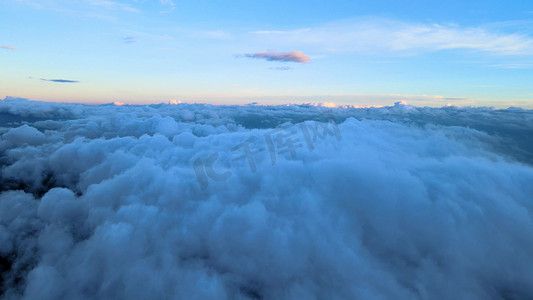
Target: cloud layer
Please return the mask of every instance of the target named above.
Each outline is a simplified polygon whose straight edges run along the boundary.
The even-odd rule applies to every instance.
[[[1,191],[0,196],[0,261],[2,296],[6,299],[200,298],[205,299],[522,299],[533,298],[533,147],[533,111],[515,108],[498,111],[488,108],[422,108],[401,104],[380,108],[341,107],[332,109],[322,105],[256,106],[220,106],[193,104],[164,104],[144,106],[88,105],[35,102],[9,98],[0,102]],[[197,160],[207,172],[208,185],[202,190],[194,165]],[[246,157],[246,146],[252,155]]]
[[[245,57],[253,58],[258,59],[264,59],[268,61],[296,62],[299,63],[307,63],[311,60],[308,56],[299,51],[283,52],[278,52],[271,50],[267,52],[261,52],[249,54],[244,54]]]

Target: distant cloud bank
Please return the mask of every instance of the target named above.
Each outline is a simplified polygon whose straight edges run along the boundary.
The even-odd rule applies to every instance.
[[[283,52],[278,52],[271,50],[267,52],[262,52],[247,54],[242,55],[246,57],[258,59],[264,59],[268,61],[280,61],[287,62],[308,63],[311,59],[306,55],[299,51]]]

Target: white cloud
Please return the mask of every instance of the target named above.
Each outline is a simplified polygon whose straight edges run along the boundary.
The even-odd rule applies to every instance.
[[[533,37],[527,34],[519,33],[506,33],[497,31],[491,28],[481,26],[477,27],[466,27],[457,25],[412,23],[385,19],[365,19],[334,22],[306,30],[282,31],[257,31],[252,33],[272,44],[276,42],[294,47],[294,45],[311,47],[320,50],[330,52],[353,52],[357,53],[392,52],[415,53],[456,49],[462,49],[485,52],[503,55],[533,55]]]
[[[339,107],[331,110],[338,124],[339,135],[327,134],[316,138],[311,152],[302,131],[302,120],[329,117],[327,104],[275,106],[218,106],[180,103],[136,106],[62,104],[7,99],[0,102],[1,191],[0,196],[0,258],[8,271],[2,272],[5,298],[125,299],[130,298],[271,299],[353,298],[376,299],[450,298],[491,299],[510,297],[526,299],[533,297],[533,203],[533,146],[529,137],[533,134],[533,111],[516,109],[499,110],[467,107],[419,108],[402,103],[382,108]],[[244,150],[232,148],[250,139],[250,151],[268,147],[265,136],[274,132],[287,134],[294,129],[301,145],[294,153],[276,153],[274,166],[268,149],[254,153],[255,173],[246,159],[236,159]],[[210,180],[202,191],[192,164],[197,159],[204,160],[214,153],[220,154],[213,166],[216,173],[231,172],[225,181]],[[296,124],[283,130],[274,126]],[[307,121],[308,130],[319,124]]]

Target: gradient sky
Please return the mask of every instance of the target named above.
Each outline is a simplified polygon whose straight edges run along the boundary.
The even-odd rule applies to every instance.
[[[402,99],[413,105],[442,106],[446,104],[533,107],[533,0],[437,1],[400,1],[384,0],[362,1],[247,1],[197,0],[193,1],[165,0],[158,1],[52,0],[1,0],[0,6],[0,98],[11,96],[38,100],[95,103],[123,102],[130,103],[155,103],[176,100],[227,104],[256,102],[267,104],[333,101],[338,104],[387,105]]]

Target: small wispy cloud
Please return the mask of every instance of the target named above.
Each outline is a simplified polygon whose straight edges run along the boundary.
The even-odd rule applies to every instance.
[[[264,59],[268,61],[280,61],[287,62],[308,63],[311,59],[306,55],[299,51],[283,52],[277,52],[273,50],[269,50],[268,52],[262,52],[247,54],[241,56],[257,59]]]
[[[271,34],[299,34],[311,31],[311,28],[301,28],[303,29],[289,30],[267,30],[253,31],[249,33],[256,34],[266,34],[264,35]]]
[[[56,12],[66,16],[78,18],[81,17],[85,18],[98,19],[105,21],[109,21],[116,22],[118,19],[118,14],[125,12],[128,13],[140,13],[141,11],[135,7],[126,3],[121,3],[126,1],[96,0],[81,0],[77,1],[55,0],[11,0],[36,10],[43,10]]]
[[[506,63],[502,64],[494,64],[488,66],[490,67],[496,68],[511,69],[533,69],[533,63]]]
[[[173,0],[160,0],[160,4],[169,8],[170,9],[159,12],[161,13],[169,13],[173,11],[174,11],[175,7],[175,2],[174,4]]]
[[[292,70],[294,68],[286,66],[282,66],[280,67],[270,67],[271,70],[275,70],[284,71]]]
[[[140,12],[138,9],[125,4],[113,1],[103,0],[89,0],[89,3],[94,6],[97,6],[107,8],[105,9],[119,10],[136,13]]]
[[[223,30],[206,30],[204,31],[198,31],[197,34],[199,37],[203,37],[213,39],[227,39],[231,37],[231,33],[228,32]]]
[[[18,50],[18,48],[4,45],[0,45],[1,50],[2,49],[11,50]]]
[[[46,79],[42,78],[39,80],[44,81],[60,83],[79,83],[79,81],[75,80],[59,79]]]
[[[140,43],[140,40],[139,40],[132,36],[127,36],[129,37],[125,37],[123,40],[124,43],[129,43],[127,44],[136,43]]]

